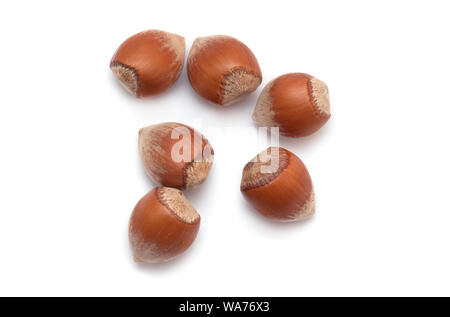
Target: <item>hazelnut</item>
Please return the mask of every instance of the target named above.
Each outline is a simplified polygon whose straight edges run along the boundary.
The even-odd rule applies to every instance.
[[[276,220],[286,222],[301,220],[315,213],[315,206],[314,193],[311,178],[304,164],[295,154],[281,147],[270,147],[265,151],[259,153],[254,159],[247,163],[243,170],[241,184],[240,188],[243,195],[258,212],[264,216]]]
[[[181,254],[192,244],[196,237],[200,226],[200,216],[180,190],[166,187],[156,187],[148,193],[138,202],[133,211],[129,223],[129,241],[134,258],[136,262],[156,263],[168,261]]]
[[[133,95],[137,97],[145,97],[158,94],[168,89],[179,78],[184,64],[185,48],[185,43],[184,38],[178,35],[158,30],[147,30],[134,35],[123,42],[119,47],[112,58],[110,65],[112,71],[126,90]]]
[[[253,115],[253,119],[260,125],[270,127],[279,127],[280,134],[289,137],[298,137],[310,135],[318,130],[327,122],[330,117],[330,107],[328,91],[326,84],[310,75],[299,73],[291,73],[280,76],[268,83],[264,88],[259,97]]]
[[[254,55],[246,45],[233,37],[221,35],[214,35],[216,36],[201,37],[195,40],[190,50],[188,58],[187,67],[188,76],[192,87],[202,97],[214,103],[225,106],[229,105],[237,101],[240,96],[253,92],[261,84],[262,76],[258,63]]]
[[[192,188],[203,182],[206,178],[212,166],[214,154],[212,147],[206,138],[201,134],[190,127],[179,123],[172,122],[168,122],[149,126],[139,130],[138,144],[140,156],[146,172],[150,177],[154,181],[165,186],[179,188]]]

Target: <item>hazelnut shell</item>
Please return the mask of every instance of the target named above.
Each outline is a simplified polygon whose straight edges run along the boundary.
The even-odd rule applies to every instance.
[[[269,127],[279,127],[280,134],[289,137],[298,137],[307,136],[317,131],[327,122],[330,117],[330,107],[328,91],[326,84],[312,76],[301,73],[286,74],[274,79],[265,86],[259,97],[253,114],[253,118],[259,125]]]
[[[146,97],[158,94],[166,90],[173,85],[180,75],[184,65],[185,47],[185,43],[184,38],[178,35],[158,30],[149,30],[141,32],[130,37],[121,44],[113,56],[110,64],[110,68],[119,80],[122,85],[128,92],[137,97]]]
[[[255,56],[247,46],[238,40],[232,37],[223,35],[213,35],[215,36],[201,37],[196,39],[191,47],[188,58],[187,67],[188,77],[192,87],[202,97],[214,103],[225,106],[229,105],[237,101],[243,95],[253,92],[261,84],[262,76],[260,68]]]
[[[140,129],[138,141],[139,152],[145,171],[154,182],[162,185],[181,189],[194,187],[202,183],[206,178],[211,168],[213,162],[214,152],[209,142],[202,134],[190,127],[181,123],[171,122],[164,123],[153,125]],[[174,160],[172,151],[183,154],[188,151],[185,158]],[[178,145],[183,145],[186,140],[186,148],[179,148]]]
[[[241,184],[241,192],[250,204],[261,214],[266,217],[279,221],[288,222],[301,220],[310,216],[315,213],[315,206],[314,193],[311,178],[306,167],[300,159],[293,153],[283,148],[273,147],[269,147],[268,149],[260,153],[253,159],[247,163],[243,170]]]
[[[173,188],[161,187],[156,187],[148,193],[138,202],[133,211],[129,223],[129,240],[131,249],[136,262],[156,263],[169,261],[182,253],[192,244],[196,237],[200,226],[200,216],[186,198],[181,191]]]

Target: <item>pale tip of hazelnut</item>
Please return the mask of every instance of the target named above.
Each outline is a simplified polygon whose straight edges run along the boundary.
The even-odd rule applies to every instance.
[[[158,189],[157,194],[160,202],[173,212],[176,216],[186,223],[193,223],[199,220],[200,216],[191,204],[183,194],[180,190],[173,188],[166,187],[162,187]]]
[[[116,61],[111,63],[110,67],[115,76],[117,77],[120,83],[128,92],[134,96],[138,97],[139,84],[139,80],[138,75],[135,69]]]
[[[260,84],[262,79],[258,76],[242,67],[239,67],[232,70],[224,76],[223,81],[221,86],[223,91],[223,96],[221,102],[222,106],[227,106],[232,104],[236,102],[241,96],[255,91]]]
[[[252,118],[255,122],[262,126],[269,127],[277,126],[273,119],[276,113],[272,109],[272,100],[270,92],[274,82],[274,80],[272,80],[264,87],[258,99],[253,113]]]
[[[206,48],[208,44],[213,42],[219,38],[220,37],[222,36],[218,35],[217,36],[213,36],[197,37],[192,44],[189,53],[188,59],[192,59],[201,49]]]
[[[168,38],[169,45],[168,46],[175,54],[176,55],[176,59],[179,63],[184,64],[185,48],[185,41],[184,37],[181,36],[173,33],[166,33]]]
[[[328,89],[327,85],[323,82],[316,78],[312,77],[309,81],[311,86],[311,93],[314,105],[317,111],[321,114],[326,116],[330,116],[330,105]]]
[[[280,221],[289,222],[300,221],[308,218],[312,216],[315,212],[315,196],[314,191],[312,191],[308,199],[303,205],[298,212],[290,218]]]

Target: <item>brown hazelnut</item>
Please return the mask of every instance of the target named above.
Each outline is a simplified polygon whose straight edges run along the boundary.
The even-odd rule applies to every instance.
[[[301,220],[312,215],[315,211],[315,206],[314,193],[311,179],[307,169],[303,163],[295,154],[281,147],[270,147],[265,151],[259,153],[254,159],[247,163],[243,170],[241,184],[240,188],[243,195],[256,210],[264,216],[275,220],[287,222]]]
[[[138,142],[140,156],[145,170],[152,180],[165,186],[179,188],[192,188],[203,182],[206,178],[211,168],[213,162],[214,152],[208,140],[201,134],[189,126],[180,123],[168,122],[149,126],[141,129],[140,128]]]
[[[298,137],[310,135],[318,130],[327,122],[330,117],[330,107],[328,91],[326,84],[310,75],[299,73],[286,74],[274,79],[265,86],[259,97],[253,114],[253,118],[259,125],[269,127],[279,127],[280,134],[289,137]]]
[[[149,192],[138,202],[133,211],[129,223],[129,241],[134,258],[136,262],[156,263],[169,261],[182,253],[192,244],[196,237],[200,226],[200,216],[186,198],[181,191],[173,188],[163,187],[157,187]]]
[[[256,58],[247,46],[233,37],[221,35],[214,35],[216,36],[201,37],[195,40],[190,50],[188,58],[187,67],[188,76],[192,87],[202,97],[214,103],[225,106],[229,105],[238,100],[240,96],[253,92],[260,84],[262,80],[262,75]]]
[[[147,30],[134,35],[121,44],[113,56],[110,64],[110,68],[128,92],[137,97],[145,97],[158,94],[168,89],[179,77],[183,68],[185,52],[185,43],[184,38],[178,35],[158,30]]]

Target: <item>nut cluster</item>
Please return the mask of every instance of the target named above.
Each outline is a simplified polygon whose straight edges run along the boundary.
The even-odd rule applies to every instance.
[[[146,126],[139,131],[138,146],[143,167],[150,178],[159,185],[146,194],[135,206],[129,221],[129,241],[135,261],[150,263],[169,261],[187,250],[196,238],[200,224],[200,216],[181,190],[196,187],[206,179],[212,167],[214,152],[210,143],[201,133],[186,125],[174,121]],[[281,147],[269,147],[244,166],[240,188],[243,196],[258,213],[272,220],[287,222],[302,220],[315,213],[315,197],[311,177],[304,163],[293,153]],[[193,90],[200,96],[209,102],[223,106],[231,105],[247,94],[254,92],[262,83],[262,73],[255,55],[245,44],[230,36],[217,35],[197,38],[190,49],[187,61],[187,74]],[[132,36],[121,44],[111,59],[110,68],[121,84],[131,95],[140,98],[159,94],[170,88],[179,77],[184,66],[185,52],[185,42],[182,36],[158,30],[148,30]],[[310,135],[320,129],[330,119],[330,107],[328,89],[325,83],[310,75],[302,73],[289,73],[278,77],[266,84],[257,100],[252,119],[258,124],[265,127],[277,127],[281,135],[289,137],[301,137]]]

